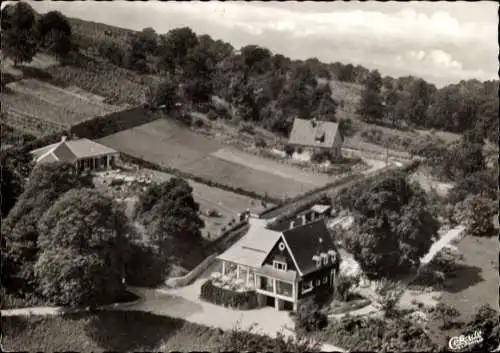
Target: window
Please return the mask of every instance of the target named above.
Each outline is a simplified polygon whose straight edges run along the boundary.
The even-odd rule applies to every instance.
[[[307,282],[302,282],[301,287],[301,293],[304,294],[309,292],[312,291],[313,287],[313,282],[311,281],[305,281]]]
[[[323,284],[326,284],[328,282],[328,278],[326,275],[323,279]]]
[[[316,286],[320,286],[321,285],[321,281],[322,280],[318,279],[316,281]]]
[[[327,265],[328,263],[328,257],[324,257],[323,260],[323,265]]]
[[[285,271],[287,270],[287,264],[281,261],[273,261],[273,267],[278,270]]]

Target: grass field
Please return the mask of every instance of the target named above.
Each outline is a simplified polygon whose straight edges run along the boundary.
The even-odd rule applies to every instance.
[[[252,164],[257,163],[254,156],[244,156],[249,159],[244,164],[219,158],[217,154],[224,146],[215,141],[194,132],[172,120],[162,119],[146,124],[108,136],[99,140],[103,144],[122,152],[155,164],[163,165],[213,181],[233,187],[255,192],[261,195],[267,195],[278,198],[292,197],[315,188],[321,184],[324,180],[315,180],[315,176],[311,174],[312,181],[296,180],[289,176],[285,177],[278,175],[277,171],[284,173],[290,173],[290,167],[279,163],[258,158],[260,165],[253,168]],[[293,169],[299,174],[303,180],[303,174],[299,173],[298,169]],[[234,153],[242,155],[239,151]]]
[[[458,250],[464,255],[464,265],[446,287],[447,289],[441,293],[440,301],[455,308],[461,313],[461,317],[456,319],[465,322],[469,321],[477,308],[483,304],[489,304],[493,309],[498,309],[498,287],[499,283],[498,260],[498,237],[484,238],[469,236],[465,236],[457,245]],[[442,332],[438,329],[439,322],[432,321],[429,325],[434,332],[439,332],[443,340],[445,335],[454,336],[462,334],[461,329],[453,329]]]
[[[99,352],[106,351],[121,351],[125,352],[146,351],[219,351],[219,340],[225,335],[222,331],[207,327],[190,323],[183,320],[140,312],[128,311],[104,311],[97,314],[82,313],[55,317],[2,317],[2,345],[5,351],[44,351],[48,352],[67,351]]]

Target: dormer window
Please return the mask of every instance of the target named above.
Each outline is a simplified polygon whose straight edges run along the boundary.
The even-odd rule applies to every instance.
[[[320,257],[321,257],[323,264],[323,265],[327,265],[328,263],[328,255],[326,253],[322,253]]]
[[[321,257],[317,255],[314,255],[312,258],[313,262],[314,262],[316,267],[320,267],[321,265]]]
[[[316,132],[315,137],[315,141],[318,143],[323,143],[325,140],[325,132],[320,130]]]
[[[273,267],[278,270],[282,271],[286,271],[287,269],[287,264],[285,262],[281,261],[274,260],[273,263]]]

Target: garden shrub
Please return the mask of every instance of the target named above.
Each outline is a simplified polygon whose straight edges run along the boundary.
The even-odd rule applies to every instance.
[[[237,292],[219,287],[214,285],[210,279],[201,286],[200,298],[205,300],[214,304],[241,310],[248,310],[258,308],[258,303],[256,291]]]
[[[253,125],[246,123],[245,123],[241,125],[239,129],[239,132],[243,133],[247,133],[251,135],[254,135],[255,133],[255,129]]]
[[[284,150],[287,156],[290,157],[292,156],[295,151],[295,148],[291,145],[285,145]]]
[[[314,299],[309,298],[298,304],[299,306],[297,312],[291,313],[293,319],[295,324],[295,328],[298,332],[302,332],[309,333],[319,331],[327,327],[328,323],[328,318],[326,314],[321,310],[320,306],[316,303]]]
[[[257,140],[255,142],[255,146],[259,148],[263,148],[267,147],[267,145],[266,141],[262,138],[257,138]]]

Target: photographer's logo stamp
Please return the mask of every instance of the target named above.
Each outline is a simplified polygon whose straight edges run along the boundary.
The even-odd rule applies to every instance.
[[[458,351],[463,349],[468,348],[482,342],[484,339],[481,331],[477,331],[472,334],[468,335],[463,335],[452,337],[449,341],[448,345],[451,350]]]

